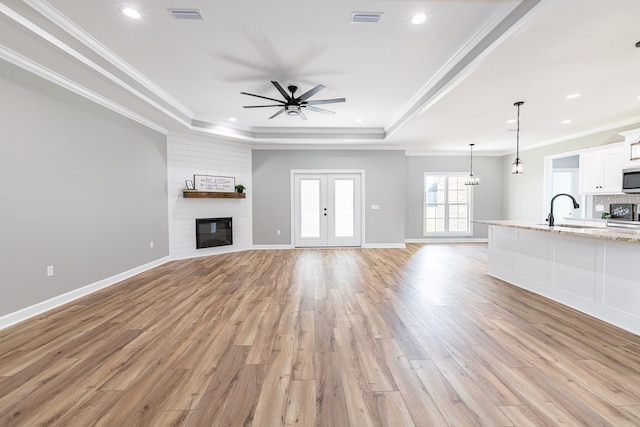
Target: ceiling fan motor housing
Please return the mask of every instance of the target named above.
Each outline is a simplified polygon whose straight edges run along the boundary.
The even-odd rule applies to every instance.
[[[287,115],[292,116],[296,116],[300,114],[301,112],[301,107],[300,105],[292,104],[288,104],[286,105],[285,106],[285,111]]]

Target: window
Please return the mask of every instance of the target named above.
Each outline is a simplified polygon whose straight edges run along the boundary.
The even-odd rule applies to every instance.
[[[472,186],[463,185],[468,175],[464,174],[444,174],[434,175],[425,173],[424,178],[424,235],[471,235],[471,208]]]

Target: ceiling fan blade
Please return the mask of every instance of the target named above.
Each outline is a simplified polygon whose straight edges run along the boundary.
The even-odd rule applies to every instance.
[[[295,99],[298,101],[303,101],[309,98],[326,87],[320,84],[306,92],[300,96]]]
[[[335,98],[335,99],[315,100],[310,101],[306,101],[307,106],[308,105],[319,105],[323,104],[336,103],[344,102],[347,100],[344,98]]]
[[[273,119],[275,117],[279,115],[285,111],[285,108],[284,107],[280,109],[280,110],[270,117],[269,118],[269,119]]]
[[[322,113],[324,114],[335,115],[335,112],[325,109],[317,107],[311,106],[306,106],[307,109],[311,111]]]
[[[291,97],[277,81],[271,81],[271,82],[286,100],[290,102],[293,100]]]
[[[255,108],[272,107],[282,107],[282,104],[273,104],[271,105],[263,105],[247,106],[243,106],[243,108]]]
[[[300,112],[299,116],[302,121],[306,121],[307,119],[306,115],[301,111]]]
[[[282,104],[286,103],[285,102],[281,100],[276,99],[263,96],[249,93],[243,92],[240,94],[252,96],[256,97],[273,101],[278,102]]]

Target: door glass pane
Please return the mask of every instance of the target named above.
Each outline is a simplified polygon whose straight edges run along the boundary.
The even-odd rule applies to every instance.
[[[300,199],[301,207],[300,211],[301,219],[301,237],[306,238],[316,238],[320,237],[320,181],[316,179],[304,179],[300,181]]]
[[[336,179],[335,182],[335,237],[354,237],[354,181],[351,179]]]

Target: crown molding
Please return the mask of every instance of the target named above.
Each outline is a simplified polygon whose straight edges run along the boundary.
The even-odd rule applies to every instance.
[[[326,144],[334,141],[338,143],[352,143],[376,141],[384,141],[386,132],[380,128],[295,128],[277,127],[269,128],[259,127],[247,129],[241,129],[199,120],[191,120],[191,130],[204,132],[231,139],[247,141],[257,143],[270,143],[293,144],[321,142]]]
[[[4,14],[25,28],[46,41],[74,59],[93,70],[151,106],[185,126],[189,128],[190,124],[180,117],[151,99],[134,88],[53,35],[18,13],[4,5],[0,3],[0,12]],[[12,52],[22,58],[16,65],[29,62],[29,66],[22,68],[36,70],[40,69],[43,74],[35,73],[42,76],[56,74],[57,78],[48,78],[48,80],[55,82],[62,81],[61,86],[70,88],[75,86],[74,92],[81,94],[89,91],[92,95],[87,97],[92,100],[96,97],[100,98],[100,104],[104,105],[108,104],[113,106],[117,105],[105,97],[100,95],[74,83],[71,79],[64,77],[42,66],[31,60],[25,61],[27,58],[14,52]],[[118,105],[118,111],[129,111],[128,118],[133,116],[143,117]],[[114,107],[107,107],[115,111]],[[144,119],[150,123],[154,122]],[[154,128],[158,128],[157,124]]]
[[[85,98],[95,103],[163,134],[168,134],[168,130],[156,123],[132,111],[125,108],[71,80],[27,58],[12,50],[0,45],[0,58],[53,83]]]
[[[42,0],[23,0],[23,1],[70,35],[138,83],[155,94],[166,103],[189,118],[193,118],[193,112],[165,91],[143,75],[106,47],[86,32],[76,25],[46,1]]]
[[[640,125],[640,115],[632,118],[601,126],[589,129],[585,131],[573,133],[566,136],[528,145],[525,147],[520,147],[520,153],[547,146],[556,144],[592,135],[602,132],[614,130],[633,125],[637,126]],[[510,150],[503,152],[503,155],[510,155],[515,153],[515,150]],[[617,132],[621,136],[623,132]]]
[[[387,135],[391,135],[401,128],[407,122],[429,109],[471,74],[474,68],[485,57],[533,16],[532,10],[543,0],[522,0],[517,6],[507,3],[503,4],[492,16],[449,60],[426,84],[386,128]]]

